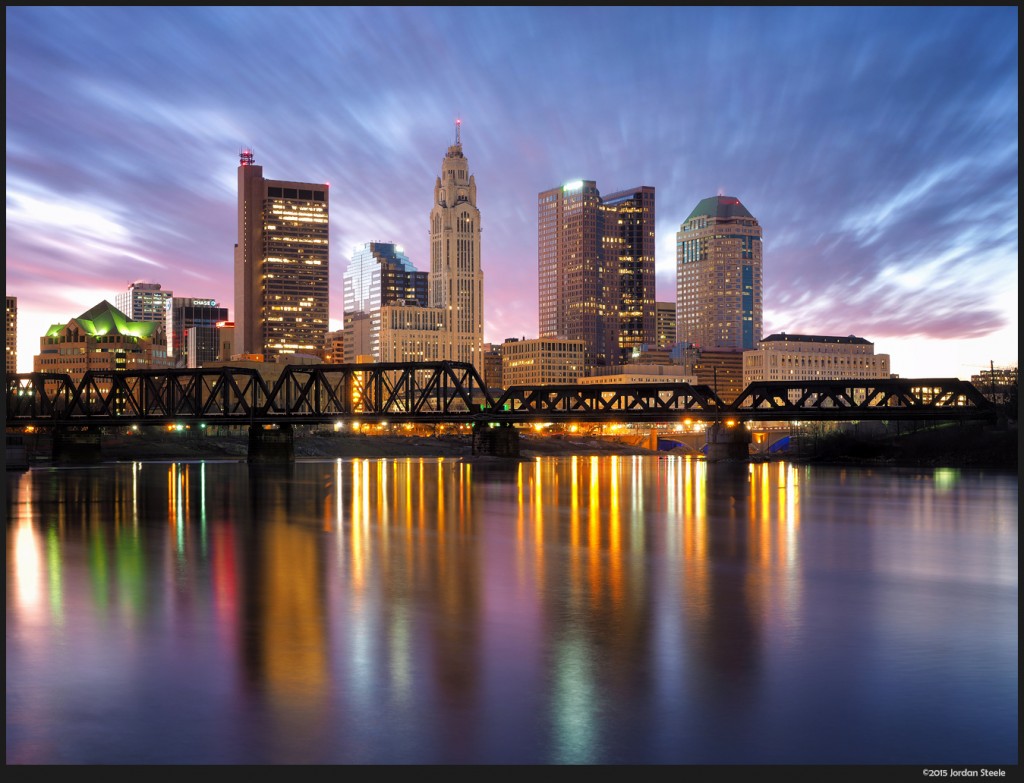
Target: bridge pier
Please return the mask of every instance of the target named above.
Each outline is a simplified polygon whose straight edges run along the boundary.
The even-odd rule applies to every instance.
[[[294,460],[294,445],[293,428],[291,424],[282,424],[267,428],[263,425],[250,425],[247,460],[249,463],[264,464],[274,464],[289,463]]]
[[[708,461],[745,461],[749,459],[749,445],[751,441],[751,433],[743,426],[739,424],[729,427],[720,423],[716,423],[707,428],[707,448],[706,457]]]
[[[520,453],[519,433],[512,424],[501,424],[493,428],[487,422],[478,422],[474,424],[472,436],[472,455],[477,455],[507,457],[518,457]]]
[[[89,427],[83,430],[73,430],[57,426],[52,433],[52,442],[51,449],[52,461],[56,464],[96,464],[102,461],[101,432],[99,428]]]

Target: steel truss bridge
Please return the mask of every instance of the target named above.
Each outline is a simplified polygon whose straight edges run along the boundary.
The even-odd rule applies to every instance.
[[[12,374],[6,375],[6,426],[93,427],[180,423],[199,423],[229,425],[320,424],[340,421],[496,424],[575,422],[667,423],[687,420],[713,422],[913,420],[996,421],[996,407],[970,383],[956,379],[888,379],[751,383],[731,404],[725,404],[709,386],[682,383],[580,384],[511,387],[495,399],[472,364],[438,362],[284,366],[277,380],[269,384],[258,370],[234,367],[124,371],[89,371],[76,383],[69,375],[49,373]]]

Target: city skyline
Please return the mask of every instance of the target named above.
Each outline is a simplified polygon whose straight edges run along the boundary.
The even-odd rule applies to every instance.
[[[857,335],[892,357],[892,372],[908,377],[960,377],[1017,362],[1017,8],[679,8],[83,8],[7,7],[7,294],[18,298],[19,370],[28,372],[44,331],[140,281],[159,283],[177,296],[213,298],[232,305],[238,153],[250,146],[270,177],[331,184],[330,329],[341,328],[344,273],[354,248],[372,240],[400,244],[417,270],[429,269],[428,221],[438,156],[453,143],[456,117],[479,190],[486,342],[538,335],[537,194],[573,179],[596,179],[604,193],[642,184],[657,189],[657,301],[675,301],[675,232],[699,201],[713,195],[735,196],[757,217],[764,233],[764,333]]]

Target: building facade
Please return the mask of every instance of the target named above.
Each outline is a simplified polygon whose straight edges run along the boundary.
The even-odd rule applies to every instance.
[[[587,346],[583,340],[552,338],[521,339],[507,339],[500,347],[502,358],[502,383],[505,388],[521,385],[574,384],[584,373],[584,364]]]
[[[611,366],[625,360],[635,346],[656,341],[655,288],[655,199],[653,187],[643,186],[602,197],[594,180],[577,180],[538,194],[538,305],[540,338],[581,339],[586,345],[585,367]]]
[[[121,371],[151,369],[166,369],[172,365],[168,355],[161,321],[134,321],[106,300],[64,324],[53,324],[40,339],[40,352],[34,358],[34,372],[65,373],[76,382],[81,381],[87,371]]]
[[[355,249],[343,277],[344,305],[345,314],[356,312],[370,313],[382,306],[397,303],[424,306],[428,306],[428,273],[417,271],[400,246],[386,242],[368,242]]]
[[[504,389],[502,370],[502,357],[500,344],[485,343],[483,354],[483,369],[481,374],[485,385],[490,389]]]
[[[758,222],[736,197],[717,196],[701,200],[682,224],[677,234],[676,283],[676,340],[693,346],[702,351],[743,351],[755,349],[762,336],[763,319],[762,231]]]
[[[371,331],[378,336],[379,350],[375,357],[379,362],[434,362],[446,360],[445,353],[449,342],[446,338],[449,332],[447,320],[450,311],[443,308],[394,305],[387,305],[371,314]]]
[[[693,385],[697,383],[696,376],[689,370],[681,366],[661,364],[628,364],[598,369],[594,375],[579,379],[580,385],[607,385],[649,383],[668,384],[680,384],[685,383]]]
[[[429,287],[429,307],[445,309],[447,326],[443,336],[442,356],[445,360],[471,363],[481,372],[483,365],[483,275],[481,261],[481,215],[477,205],[477,187],[461,145],[461,122],[457,121],[455,127],[455,143],[449,147],[442,161],[441,173],[434,185],[434,203],[429,216],[430,270]]]
[[[641,186],[602,197],[602,208],[605,212],[603,241],[604,263],[611,266],[615,282],[618,321],[616,328],[618,351],[616,361],[626,361],[636,346],[657,342],[657,325],[655,295],[656,278],[655,259],[655,189],[649,186]]]
[[[6,296],[5,339],[6,348],[5,363],[5,369],[8,374],[14,374],[18,373],[17,364],[17,298],[12,296]]]
[[[400,246],[385,242],[369,242],[355,249],[344,276],[344,310],[345,328],[354,331],[353,342],[358,344],[357,353],[380,358],[379,333],[374,329],[379,323],[379,311],[383,306],[398,305],[426,307],[428,303],[429,274],[417,271]],[[371,330],[367,335],[363,333],[364,317],[370,317]]]
[[[165,328],[167,339],[167,354],[180,367],[201,367],[203,362],[218,359],[219,349],[214,330],[217,324],[228,319],[228,308],[221,307],[215,299],[184,297],[172,297],[167,301],[165,313]],[[195,333],[199,343],[193,348],[189,342],[189,332],[193,327],[205,330]]]
[[[890,355],[874,353],[874,344],[863,338],[852,336],[837,336],[788,334],[783,332],[771,335],[760,341],[756,349],[743,352],[743,386],[755,381],[854,380],[890,379]]]
[[[234,252],[234,291],[235,351],[244,355],[262,354],[268,360],[300,353],[315,354],[322,350],[328,326],[329,284],[329,186],[325,184],[264,179],[262,166],[256,165],[251,150],[242,150],[238,171],[238,239]]]
[[[166,307],[173,297],[173,291],[163,291],[161,284],[137,281],[129,285],[128,289],[115,295],[114,306],[130,319],[139,322],[157,321],[162,323],[165,319]]]
[[[656,346],[664,348],[671,348],[677,342],[676,335],[676,309],[675,302],[656,302],[655,310],[656,316]]]

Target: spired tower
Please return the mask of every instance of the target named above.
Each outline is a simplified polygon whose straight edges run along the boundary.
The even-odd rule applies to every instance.
[[[440,353],[444,360],[472,363],[481,373],[483,369],[483,277],[481,265],[481,218],[476,203],[476,184],[461,146],[461,120],[455,120],[455,143],[449,147],[442,163],[441,175],[436,180],[434,191],[434,205],[430,214],[430,246],[429,303],[431,307],[445,309],[447,324]]]

